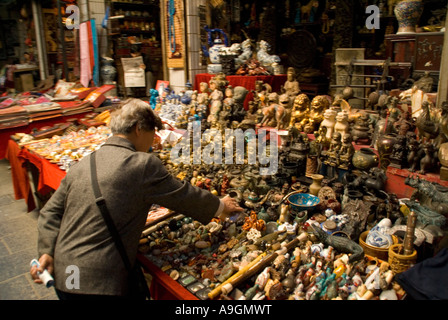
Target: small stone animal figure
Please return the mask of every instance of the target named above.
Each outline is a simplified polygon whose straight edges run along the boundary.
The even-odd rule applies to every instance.
[[[424,174],[431,171],[436,165],[437,163],[437,155],[432,144],[430,143],[426,143],[423,145],[423,149],[425,154],[423,158],[421,158],[420,163],[420,169],[419,173]]]
[[[312,231],[316,236],[323,244],[327,246],[331,246],[337,250],[341,252],[347,253],[351,253],[349,259],[349,263],[352,263],[356,261],[361,260],[364,256],[364,250],[360,245],[353,241],[349,239],[344,237],[334,236],[328,234],[319,227],[311,224]]]
[[[266,40],[261,40],[259,43],[259,49],[257,53],[257,58],[263,66],[269,66],[273,64],[274,63],[279,63],[281,60],[279,56],[275,55],[270,55],[269,52],[271,47],[268,42],[264,41]]]
[[[251,58],[253,53],[252,50],[252,44],[251,39],[246,39],[246,40],[242,42],[240,46],[241,46],[242,53],[235,59],[235,63],[238,67],[239,66],[243,64]]]

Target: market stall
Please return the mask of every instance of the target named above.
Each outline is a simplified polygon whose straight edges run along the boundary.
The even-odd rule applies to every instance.
[[[228,92],[229,87],[225,76],[219,75],[209,81],[209,91],[200,92],[208,96],[211,106],[203,111],[193,91],[180,96],[170,95],[160,97],[153,108],[170,128],[159,135],[153,153],[162,160],[169,172],[179,179],[220,196],[231,196],[246,210],[225,221],[214,219],[205,226],[186,216],[166,212],[164,208],[152,208],[149,213],[159,218],[147,221],[141,236],[139,261],[153,277],[152,294],[159,299],[269,299],[273,300],[294,299],[405,299],[407,294],[401,285],[401,278],[415,265],[428,262],[443,252],[439,246],[446,227],[446,180],[441,179],[438,164],[428,165],[423,152],[416,167],[400,150],[399,137],[417,138],[419,130],[406,115],[407,105],[405,100],[398,102],[394,96],[387,98],[388,104],[370,109],[354,109],[341,97],[317,96],[311,99],[299,92],[291,101],[288,96],[260,91],[250,102],[251,109],[244,111],[241,107],[244,95],[237,100],[227,100],[216,93]],[[25,144],[16,157],[33,163],[40,168],[39,190],[55,187],[70,165],[98,147],[108,136],[107,129],[99,127],[89,133],[96,137],[94,142],[84,135],[52,137],[52,141],[37,139]],[[234,154],[227,163],[205,162],[207,153],[212,149],[215,155],[238,143],[238,134],[229,140],[223,129],[243,132],[243,154]],[[176,148],[183,144],[181,140],[194,138],[195,134],[203,135],[199,161],[187,162],[198,155],[190,154],[178,163]],[[383,119],[397,124],[378,128],[382,124],[380,111],[385,109],[402,115],[394,121],[389,117]],[[421,151],[429,149],[430,140],[422,138]],[[23,170],[23,165],[13,166],[13,172]],[[289,118],[277,117],[281,109]],[[11,150],[17,150],[17,145],[11,141]],[[408,145],[415,147],[415,141],[408,140]],[[81,152],[77,140],[85,147]],[[265,112],[272,106],[276,112]],[[58,151],[48,147],[59,145]],[[375,139],[375,130],[382,130]]]

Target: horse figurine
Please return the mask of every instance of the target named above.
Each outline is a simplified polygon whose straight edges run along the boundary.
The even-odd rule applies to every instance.
[[[279,129],[283,128],[283,120],[286,114],[286,109],[282,105],[278,104],[278,94],[274,92],[269,95],[269,105],[262,109],[263,118],[259,126],[277,127],[275,128]]]
[[[317,0],[310,0],[309,3],[301,7],[301,20],[303,21],[314,22],[315,14],[316,11],[319,6],[319,1]]]
[[[262,40],[258,43],[259,49],[257,53],[257,58],[263,66],[270,66],[274,63],[279,63],[281,60],[279,56],[277,55],[270,55],[269,52],[271,48],[270,44],[264,40]]]

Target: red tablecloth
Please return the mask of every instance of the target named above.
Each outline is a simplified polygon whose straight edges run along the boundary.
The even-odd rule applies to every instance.
[[[249,92],[246,97],[244,104],[244,106],[247,110],[247,108],[249,101],[253,100],[253,93],[250,91],[255,90],[255,83],[257,80],[261,80],[265,83],[269,84],[272,88],[273,92],[280,92],[282,87],[287,79],[287,75],[257,76],[242,76],[232,75],[230,76],[225,76],[229,83],[232,87],[241,86],[245,87]],[[197,74],[195,77],[194,90],[200,90],[200,83],[203,82],[209,83],[210,79],[215,76],[207,73]]]
[[[58,123],[63,123],[70,119],[76,118],[77,119],[83,118],[85,116],[86,112],[82,113],[68,116],[56,117],[44,120],[32,122],[26,126],[22,126],[13,128],[5,129],[0,130],[0,159],[5,158],[6,154],[6,150],[8,145],[8,141],[11,135],[18,133],[31,133],[34,128],[39,129],[46,126],[52,126]]]
[[[33,198],[26,166],[27,161],[34,165],[39,172],[39,179],[37,187],[38,192],[43,195],[48,194],[50,191],[55,190],[59,187],[60,183],[65,176],[66,172],[62,170],[55,164],[50,163],[49,161],[34,153],[25,148],[20,148],[14,140],[9,140],[6,152],[6,158],[10,161],[12,179],[15,197],[16,200],[21,199],[25,199],[28,207],[28,212],[37,208]]]
[[[386,172],[387,178],[385,188],[386,191],[390,193],[394,193],[400,198],[410,198],[415,190],[415,188],[405,184],[405,179],[410,176],[414,177],[418,177],[420,179],[439,184],[445,187],[448,187],[448,181],[442,180],[440,179],[440,175],[435,173],[428,173],[424,175],[420,174],[416,172],[411,172],[406,169],[401,169],[395,168],[388,166]]]
[[[12,179],[15,198],[17,200],[21,199],[25,199],[27,206],[29,212],[35,209],[36,207],[33,196],[28,175],[25,161],[18,156],[21,150],[19,146],[13,140],[9,140],[5,155],[9,162],[11,167],[11,173]]]
[[[143,265],[144,269],[153,276],[150,288],[151,297],[155,300],[200,300],[192,294],[180,284],[172,279],[170,276],[165,273],[152,263],[142,254],[138,254],[137,258],[139,262]]]

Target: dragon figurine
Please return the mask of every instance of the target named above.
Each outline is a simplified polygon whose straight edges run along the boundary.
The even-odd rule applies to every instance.
[[[432,183],[423,179],[421,179],[417,176],[413,177],[409,176],[405,180],[405,184],[415,189],[415,190],[411,197],[411,200],[416,200],[422,205],[433,211],[434,211],[442,215],[448,215],[448,188],[436,183]]]
[[[328,234],[319,227],[311,224],[312,231],[321,242],[327,246],[331,246],[337,250],[341,252],[347,253],[351,253],[349,260],[350,263],[360,260],[364,257],[364,251],[362,247],[354,241],[344,237],[334,236]]]

